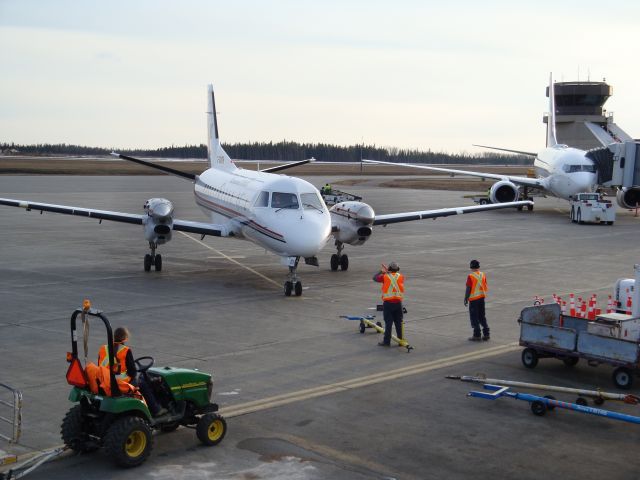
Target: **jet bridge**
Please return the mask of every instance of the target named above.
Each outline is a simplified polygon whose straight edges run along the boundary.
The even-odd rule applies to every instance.
[[[624,142],[611,144],[605,147],[589,150],[586,156],[593,160],[596,166],[598,174],[598,183],[605,187],[613,187],[630,188],[640,186],[640,141],[626,141]]]

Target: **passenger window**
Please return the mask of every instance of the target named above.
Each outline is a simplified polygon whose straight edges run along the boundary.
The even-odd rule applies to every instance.
[[[271,200],[271,207],[277,209],[298,209],[299,205],[297,196],[293,193],[289,193],[273,192]]]
[[[269,192],[265,191],[262,191],[257,198],[255,203],[255,207],[268,207],[269,197]]]

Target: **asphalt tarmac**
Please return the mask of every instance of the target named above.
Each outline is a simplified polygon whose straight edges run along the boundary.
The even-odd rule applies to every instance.
[[[104,454],[67,455],[30,473],[29,479],[251,479],[276,478],[293,479],[590,478],[637,479],[639,463],[634,450],[640,438],[640,426],[559,409],[542,417],[533,416],[527,403],[508,399],[489,401],[465,396],[481,386],[444,379],[446,374],[485,374],[490,377],[615,392],[609,366],[589,367],[583,361],[571,369],[555,359],[543,359],[533,371],[521,365],[517,317],[522,308],[532,304],[534,296],[597,294],[606,299],[618,277],[633,277],[633,264],[640,262],[638,242],[640,219],[621,209],[613,226],[571,224],[566,201],[540,197],[533,212],[504,210],[378,227],[365,245],[345,248],[350,260],[349,271],[330,272],[328,259],[335,249],[330,242],[320,256],[320,268],[303,265],[298,270],[305,289],[301,298],[283,296],[282,286],[286,273],[278,258],[247,242],[175,234],[172,241],[158,250],[163,256],[163,271],[144,273],[142,259],[147,250],[140,227],[5,207],[0,208],[0,350],[3,362],[0,382],[20,389],[24,394],[23,429],[20,446],[0,445],[0,450],[21,455],[61,444],[59,424],[69,407],[65,354],[70,349],[69,318],[85,297],[106,313],[114,326],[128,325],[135,356],[152,355],[157,363],[214,372],[214,401],[220,404],[229,424],[227,437],[216,447],[202,447],[191,428],[154,436],[154,450],[146,463],[130,471],[114,468]],[[204,217],[194,203],[190,183],[170,177],[1,176],[0,196],[52,203],[139,213],[146,199],[160,195],[174,201],[177,218],[204,221]],[[407,280],[405,334],[415,350],[377,347],[379,336],[371,331],[359,334],[358,323],[339,316],[374,314],[380,287],[370,279],[381,263],[397,260]],[[463,192],[379,188],[367,182],[343,189],[362,196],[379,214],[466,205]],[[488,277],[490,294],[486,305],[492,340],[475,344],[466,340],[472,334],[462,296],[470,259],[477,258]],[[91,331],[89,358],[94,359],[105,335],[96,323]],[[640,407],[609,402],[603,407],[640,416]],[[316,186],[345,177],[311,177]],[[554,393],[561,400],[574,401],[574,397]]]

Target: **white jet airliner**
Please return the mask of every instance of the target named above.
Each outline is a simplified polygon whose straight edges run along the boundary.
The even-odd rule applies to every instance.
[[[478,145],[481,147],[521,154],[535,157],[534,166],[536,178],[476,172],[445,168],[394,163],[371,160],[364,160],[362,162],[405,166],[448,173],[453,175],[457,174],[498,180],[489,190],[490,203],[499,203],[516,201],[520,198],[528,199],[530,190],[537,190],[567,200],[578,193],[595,191],[598,187],[597,165],[595,159],[600,150],[606,150],[606,148],[586,151],[558,143],[556,138],[555,117],[555,96],[552,78],[550,76],[549,95],[549,115],[547,125],[547,147],[537,153]],[[619,205],[624,208],[632,208],[640,198],[640,189],[629,188],[619,190],[617,198]],[[532,204],[529,209],[534,209]]]
[[[195,222],[174,218],[173,202],[162,198],[151,198],[144,204],[144,214],[135,214],[0,198],[0,205],[21,207],[27,210],[44,211],[142,225],[151,252],[144,256],[144,271],[150,271],[153,266],[156,271],[162,270],[162,256],[156,253],[157,246],[170,241],[173,231],[196,233],[203,236],[231,237],[248,240],[279,256],[289,268],[289,274],[284,286],[285,296],[302,294],[302,284],[295,273],[301,257],[308,264],[319,266],[317,255],[333,235],[337,249],[330,262],[331,270],[348,269],[348,256],[342,253],[345,244],[361,245],[372,235],[372,226],[528,205],[532,202],[525,201],[483,206],[460,207],[382,215],[376,215],[370,206],[362,202],[342,202],[328,210],[317,189],[310,183],[301,179],[274,173],[281,170],[309,162],[305,160],[257,171],[238,168],[223,149],[219,138],[213,88],[210,84],[208,91],[208,152],[209,168],[199,175],[195,175],[116,153],[119,158],[147,166],[191,181],[194,185],[195,201],[208,218],[210,222]]]

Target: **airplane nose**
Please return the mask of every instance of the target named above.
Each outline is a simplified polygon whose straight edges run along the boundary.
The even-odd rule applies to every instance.
[[[288,247],[289,255],[293,256],[308,257],[316,256],[325,245],[330,237],[331,231],[331,226],[329,217],[326,214],[318,217],[311,215],[305,215],[290,233],[285,237]]]

